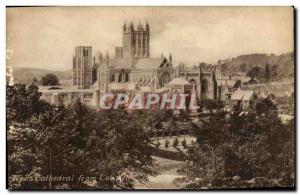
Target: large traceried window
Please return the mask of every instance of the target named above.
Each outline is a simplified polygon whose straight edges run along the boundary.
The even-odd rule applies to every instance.
[[[127,73],[125,73],[125,82],[129,82],[129,74]]]
[[[164,87],[165,85],[171,81],[170,74],[168,72],[164,72],[160,75],[159,80],[160,87]]]

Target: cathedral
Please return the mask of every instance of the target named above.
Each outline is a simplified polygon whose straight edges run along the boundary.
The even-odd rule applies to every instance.
[[[100,96],[105,93],[128,93],[133,94],[139,92],[150,92],[154,93],[158,91],[162,91],[167,88],[169,82],[176,78],[180,78],[181,81],[188,82],[192,85],[199,101],[207,99],[217,99],[216,67],[202,63],[198,66],[188,67],[181,63],[175,67],[172,60],[172,55],[156,57],[150,56],[150,27],[148,23],[135,25],[132,23],[128,24],[124,23],[122,30],[123,35],[122,46],[115,47],[115,55],[112,59],[108,53],[104,54],[100,53],[96,55],[92,56],[92,47],[88,46],[79,46],[75,48],[75,54],[73,57],[73,86],[78,89],[91,89],[98,90]]]

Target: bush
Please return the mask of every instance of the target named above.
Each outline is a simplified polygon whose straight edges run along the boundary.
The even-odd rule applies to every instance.
[[[59,80],[57,76],[53,74],[49,73],[51,74],[48,74],[42,77],[42,85],[45,86],[51,86],[60,85],[59,82]]]
[[[182,144],[183,147],[186,148],[187,148],[187,143],[185,139],[183,139]]]
[[[224,106],[222,102],[218,100],[214,100],[208,99],[206,101],[205,99],[202,103],[202,105],[212,113],[214,109],[215,110],[219,110],[223,108]]]
[[[195,145],[196,142],[193,140],[191,141],[191,145]]]
[[[165,140],[165,148],[168,148],[170,142],[168,141],[170,140]]]
[[[155,148],[159,148],[161,144],[159,140],[158,139],[155,145],[157,147]]]
[[[175,138],[173,142],[173,147],[175,148],[179,145],[179,141],[178,138]]]

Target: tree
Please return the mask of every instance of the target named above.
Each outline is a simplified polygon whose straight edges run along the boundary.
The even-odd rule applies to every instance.
[[[95,175],[98,177],[105,179],[98,182],[98,187],[103,188],[111,189],[118,188],[133,188],[136,181],[143,182],[148,182],[148,176],[154,175],[155,173],[152,168],[153,164],[152,153],[152,149],[150,145],[150,140],[140,124],[132,120],[132,116],[128,115],[126,111],[119,110],[101,112],[93,123],[94,128],[89,128],[93,131],[88,138],[86,150],[89,152],[86,155],[88,160],[85,167],[90,171],[89,175]],[[105,178],[111,178],[107,182]],[[104,149],[99,151],[99,147]],[[117,118],[118,123],[114,122]]]
[[[32,81],[31,85],[38,86],[39,82],[37,78],[35,76]]]
[[[43,76],[41,80],[42,80],[42,85],[45,86],[53,86],[60,85],[59,82],[59,80],[57,76],[53,74],[50,73],[48,74],[44,76]]]
[[[183,148],[187,148],[187,143],[185,139],[185,137],[182,142],[182,144]]]
[[[167,149],[169,147],[170,141],[166,139],[165,142],[165,148]]]
[[[208,100],[204,100],[202,104],[203,106],[204,107],[210,111],[212,113],[214,109],[218,110],[224,107],[223,106],[223,105],[221,101],[217,100],[207,99]]]
[[[162,128],[161,127],[161,122],[169,120],[170,118],[174,119],[173,110],[165,110],[157,109],[153,111],[151,110],[139,110],[135,112],[132,113],[132,117],[134,117],[134,121],[135,119],[138,123],[143,124],[144,129],[150,127],[156,129]]]
[[[257,98],[254,103],[252,107],[253,107],[254,111],[259,115],[264,114],[271,114],[271,112],[274,112],[274,114],[277,114],[277,109],[273,102],[272,103],[271,97],[267,97],[269,98]]]
[[[158,148],[159,148],[161,144],[159,140],[157,140],[155,145],[157,149]]]
[[[190,118],[187,111],[185,110],[179,110],[179,114],[177,118],[177,121],[180,121],[187,122],[192,120]]]
[[[179,141],[177,137],[173,140],[173,147],[175,148],[179,145]]]
[[[176,181],[183,183],[185,188],[215,188],[250,187],[290,187],[294,186],[294,125],[292,120],[289,125],[284,125],[274,112],[268,112],[268,114],[258,114],[254,111],[244,112],[238,106],[230,113],[218,113],[208,121],[204,123],[202,128],[195,129],[195,133],[197,137],[197,144],[188,148],[187,163],[180,169],[180,173],[186,176]]]
[[[234,85],[233,88],[236,89],[240,88],[242,85],[242,84],[241,80],[237,80]]]
[[[95,177],[97,182],[93,188],[105,189],[126,188],[133,188],[136,181],[143,182],[147,182],[150,175],[156,175],[152,168],[153,164],[151,142],[147,135],[143,130],[140,124],[133,120],[133,116],[122,110],[106,111],[99,113],[85,106],[79,101],[68,107],[56,107],[39,100],[36,94],[36,88],[28,87],[21,85],[17,85],[9,88],[7,93],[8,102],[9,118],[7,126],[8,136],[8,165],[9,189],[56,189],[60,188],[77,189],[84,189],[91,188],[84,182],[78,182],[79,176]],[[53,181],[37,182],[29,180],[23,181],[13,179],[28,176],[38,177],[47,175],[56,176],[70,176],[74,175],[74,181]],[[14,106],[13,102],[22,102]],[[27,103],[20,101],[25,98]],[[22,113],[15,112],[22,109]],[[18,129],[13,131],[9,129]]]
[[[29,77],[26,81],[25,84],[28,85],[33,85],[38,86],[38,80],[35,76],[31,76],[33,77]]]
[[[265,79],[267,83],[268,81],[269,83],[270,79],[271,74],[270,76],[269,64],[267,64],[265,70]]]
[[[6,107],[7,113],[6,112],[7,121],[8,119],[7,124],[8,124],[12,121],[18,122],[20,123],[24,122],[29,119],[34,113],[38,113],[42,111],[41,109],[41,105],[39,99],[41,95],[38,91],[38,88],[35,86],[27,86],[24,84],[19,84],[19,83],[12,86],[7,86],[6,89]]]
[[[34,176],[41,176],[40,168],[39,164],[41,159],[39,155],[36,154],[36,150],[34,145],[37,144],[35,138],[36,130],[29,128],[25,128],[19,125],[14,124],[14,126],[10,125],[7,129],[7,155],[8,185],[9,189],[25,189],[23,188],[37,189],[42,186],[38,182],[34,181],[29,182],[23,181],[19,178],[23,177],[24,178]]]
[[[7,137],[8,159],[8,165],[9,189],[28,189],[26,188],[34,189],[40,189],[46,186],[42,182],[38,182],[34,180],[30,181],[22,180],[21,178],[41,176],[43,169],[43,160],[41,145],[38,134],[41,132],[31,126],[37,120],[38,116],[43,114],[46,111],[51,111],[50,105],[44,102],[39,100],[40,94],[36,86],[27,86],[24,84],[16,84],[12,86],[7,86],[6,106],[7,108]]]
[[[247,77],[248,75],[251,79],[255,79],[256,78],[260,80],[264,77],[264,72],[262,68],[257,66],[255,66],[247,72]]]
[[[278,65],[273,65],[271,68],[270,72],[271,78],[271,80],[276,80],[278,77]]]

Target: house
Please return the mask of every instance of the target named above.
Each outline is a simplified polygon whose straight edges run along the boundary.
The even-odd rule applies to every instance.
[[[231,106],[236,105],[240,102],[243,107],[243,109],[245,109],[249,108],[249,107],[257,97],[256,93],[252,90],[247,90],[237,89],[237,90],[233,92],[231,96],[230,103]]]

